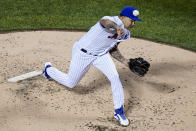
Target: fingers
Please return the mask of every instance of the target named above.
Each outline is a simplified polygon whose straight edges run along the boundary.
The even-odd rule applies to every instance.
[[[118,33],[117,39],[122,38],[123,37],[125,33],[123,29],[122,28],[118,28],[117,31],[117,35]]]

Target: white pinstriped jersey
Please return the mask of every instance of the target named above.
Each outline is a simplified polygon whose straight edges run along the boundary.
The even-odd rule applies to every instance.
[[[101,55],[106,53],[112,48],[116,45],[117,42],[124,41],[130,38],[130,34],[129,30],[128,30],[124,28],[124,24],[122,22],[119,18],[118,16],[105,16],[101,19],[108,19],[114,22],[119,26],[124,29],[125,33],[124,38],[118,39],[114,38],[115,33],[111,33],[112,31],[112,29],[110,29],[110,31],[101,25],[100,22],[98,22],[92,27],[91,28],[82,38],[75,43],[80,49],[82,48],[87,50],[87,51],[92,53],[93,54]]]

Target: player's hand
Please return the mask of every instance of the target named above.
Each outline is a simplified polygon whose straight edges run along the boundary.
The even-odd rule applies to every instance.
[[[117,26],[117,35],[118,33],[117,39],[119,39],[123,37],[124,37],[125,32],[124,31],[121,27]]]

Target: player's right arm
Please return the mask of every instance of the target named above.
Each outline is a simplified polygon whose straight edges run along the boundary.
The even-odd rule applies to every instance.
[[[102,19],[101,18],[100,23],[103,27],[110,29],[109,28],[115,29],[117,34],[118,34],[117,40],[118,39],[124,36],[125,33],[123,29],[114,22],[108,19]]]

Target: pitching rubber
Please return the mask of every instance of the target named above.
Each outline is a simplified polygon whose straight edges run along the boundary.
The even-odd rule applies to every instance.
[[[42,71],[34,71],[24,74],[22,74],[22,75],[11,78],[8,79],[8,82],[12,82],[12,83],[21,81],[22,80],[23,80],[37,76],[42,74]]]

